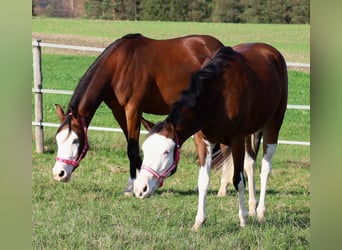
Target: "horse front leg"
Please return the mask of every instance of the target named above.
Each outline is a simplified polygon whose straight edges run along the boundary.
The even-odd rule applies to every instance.
[[[124,190],[124,194],[129,196],[133,194],[134,186],[134,180],[136,179],[137,173],[141,168],[142,160],[140,156],[139,139],[140,134],[141,114],[135,109],[133,109],[129,112],[126,111],[127,121],[127,152],[130,164],[130,175],[128,181],[128,187]]]
[[[195,223],[192,228],[192,230],[196,231],[202,226],[206,219],[206,199],[210,181],[210,173],[212,157],[212,144],[204,139],[202,139],[206,146],[206,147],[202,148],[202,150],[197,149],[199,154],[200,163],[200,167],[198,181],[198,191],[199,195],[198,202],[197,215],[196,213]],[[205,159],[203,160],[201,162],[201,159]]]
[[[234,186],[238,193],[239,205],[239,213],[238,213],[240,221],[240,225],[241,227],[245,227],[246,225],[248,213],[244,203],[244,191],[245,183],[243,174],[244,162],[245,149],[244,144],[244,137],[235,139],[232,145],[232,153],[234,165],[234,169],[233,182]]]

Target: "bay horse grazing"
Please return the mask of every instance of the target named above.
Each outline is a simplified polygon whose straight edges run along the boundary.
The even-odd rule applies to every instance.
[[[169,113],[173,104],[190,81],[191,74],[200,69],[203,62],[214,51],[223,46],[221,42],[211,36],[203,35],[194,35],[165,40],[156,40],[145,37],[139,34],[128,34],[109,45],[89,68],[80,80],[71,99],[66,112],[62,109],[60,105],[56,105],[56,111],[61,123],[57,131],[56,138],[58,149],[56,161],[53,171],[55,180],[66,182],[70,180],[72,172],[77,168],[88,150],[87,129],[99,105],[103,102],[111,109],[113,114],[123,131],[128,142],[127,151],[130,162],[130,184],[132,192],[132,182],[136,177],[136,170],[140,169],[141,163],[139,144],[139,137],[142,112],[160,115]]]
[[[271,160],[276,148],[279,131],[281,127],[286,109],[288,81],[286,64],[282,55],[274,48],[269,45],[260,43],[235,45],[234,50],[230,47],[223,47],[219,49],[211,60],[207,59],[201,70],[193,74],[188,89],[184,91],[165,120],[155,126],[142,145],[144,156],[141,170],[134,184],[134,194],[140,198],[150,197],[158,187],[163,179],[171,175],[177,165],[182,144],[195,132],[205,143],[207,148],[203,152],[201,166],[199,171],[198,184],[199,197],[197,213],[193,230],[198,230],[204,222],[206,218],[205,204],[209,182],[213,143],[221,143],[231,147],[234,166],[233,184],[238,193],[240,226],[246,226],[247,213],[244,203],[244,189],[245,183],[243,172],[245,153],[245,137],[260,130],[263,136],[263,156],[260,176],[261,182],[260,201],[257,208],[257,215],[260,221],[264,218],[266,185],[271,171]]]

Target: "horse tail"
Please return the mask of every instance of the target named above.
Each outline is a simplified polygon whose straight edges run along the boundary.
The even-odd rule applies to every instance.
[[[212,163],[211,168],[214,170],[220,170],[223,166],[228,164],[229,165],[233,163],[228,163],[230,160],[231,162],[231,149],[230,147],[223,144],[216,143],[214,147],[212,157]]]
[[[232,153],[230,147],[222,144],[216,143],[213,150],[212,160],[212,164],[211,168],[215,170],[220,170],[222,167],[227,168],[233,167]],[[246,136],[245,141],[245,153],[248,153],[255,161],[259,151],[261,142],[262,134],[261,130],[256,132],[248,136]]]
[[[234,170],[234,166],[232,154],[231,149],[230,147],[222,144],[216,144],[214,150],[211,168],[217,171],[221,169],[222,169],[221,180],[221,186],[222,188],[222,183],[226,183],[225,188],[228,183],[233,183],[232,178],[233,178]]]
[[[262,135],[262,133],[260,130],[256,132],[247,137],[246,136],[245,143],[246,151],[255,161],[260,147]]]

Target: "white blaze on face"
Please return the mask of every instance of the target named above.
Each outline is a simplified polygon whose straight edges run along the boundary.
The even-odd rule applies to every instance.
[[[78,153],[79,143],[79,139],[76,133],[70,130],[70,134],[67,128],[62,130],[56,135],[56,139],[58,147],[57,157],[68,160],[76,160]],[[67,182],[71,179],[71,174],[74,168],[74,166],[58,161],[56,161],[55,165],[53,168],[53,175],[55,180],[60,181]]]
[[[159,174],[161,174],[166,170],[173,164],[174,158],[175,142],[171,139],[156,133],[149,136],[144,142],[142,146],[144,157],[142,165],[150,168]],[[142,169],[136,179],[134,183],[134,192],[137,197],[142,198],[148,197],[152,194],[154,190],[158,188],[160,182],[151,173],[144,169]]]

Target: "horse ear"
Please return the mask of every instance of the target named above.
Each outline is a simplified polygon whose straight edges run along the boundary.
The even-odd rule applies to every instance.
[[[55,104],[56,112],[58,117],[61,123],[62,122],[65,120],[65,114],[62,108],[59,104]]]
[[[148,121],[142,117],[141,116],[141,121],[143,125],[147,131],[151,131],[152,129],[155,125],[155,124],[149,121]]]
[[[71,116],[77,119],[78,118],[78,114],[76,109],[72,106],[70,108],[70,113],[73,115]]]
[[[169,122],[167,122],[165,126],[165,131],[166,129],[167,133],[173,136],[175,133],[175,128],[173,124]]]

